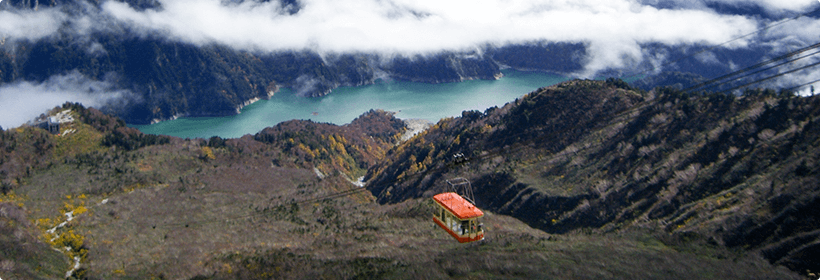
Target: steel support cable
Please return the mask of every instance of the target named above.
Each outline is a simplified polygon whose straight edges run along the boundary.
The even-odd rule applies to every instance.
[[[796,89],[801,88],[805,86],[810,85],[815,83],[820,82],[820,79],[819,79],[806,83],[796,86],[792,87],[786,90],[792,91]]]
[[[670,62],[665,63],[659,66],[651,68],[635,74],[626,77],[628,78],[626,79],[638,76],[657,69],[663,67],[671,65],[688,58],[713,50],[717,48],[733,42],[750,36],[797,19],[804,16],[820,11],[820,8],[819,8],[812,11],[797,15],[797,16],[784,19],[751,32],[713,46],[694,53],[690,55],[684,56]]]
[[[682,90],[684,91],[689,92],[698,90],[702,90],[702,88],[719,81],[730,77],[744,73],[777,61],[782,60],[807,51],[820,47],[820,42],[813,45],[794,51],[788,53],[766,61],[750,66],[740,70],[729,73],[724,75],[699,84],[690,87]],[[793,60],[801,59],[807,57],[807,56],[804,56]],[[809,55],[808,56],[814,55],[819,52],[816,52]]]
[[[761,73],[778,67],[783,65],[788,64],[801,59],[812,56],[816,54],[820,53],[819,51],[813,53],[796,58],[787,61],[753,72],[745,74],[741,76],[737,77],[712,85],[704,87],[700,87],[697,91],[718,87],[722,85],[736,81],[746,77]],[[747,70],[745,69],[726,76],[733,76],[739,74]],[[685,90],[683,91],[691,92],[696,90]],[[820,46],[820,44],[817,45]]]
[[[794,69],[765,78],[756,80],[742,85],[738,86],[719,92],[720,93],[727,93],[737,89],[745,87],[754,84],[769,80],[788,74],[809,68],[819,65],[820,65],[820,62],[815,62],[815,63]]]

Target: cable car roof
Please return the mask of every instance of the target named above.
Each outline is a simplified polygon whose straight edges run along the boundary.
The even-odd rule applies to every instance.
[[[450,212],[454,214],[457,218],[462,220],[467,219],[479,217],[483,216],[483,212],[472,204],[457,194],[452,192],[436,194],[433,199],[443,206]]]

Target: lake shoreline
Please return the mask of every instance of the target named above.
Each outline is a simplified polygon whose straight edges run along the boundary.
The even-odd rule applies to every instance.
[[[254,98],[245,102],[239,109],[240,113],[226,116],[195,117],[179,116],[172,120],[162,121],[148,125],[128,124],[145,133],[174,136],[182,138],[208,138],[214,136],[225,138],[238,138],[244,135],[257,133],[265,128],[274,126],[281,122],[297,119],[344,125],[368,111],[374,109],[396,112],[395,116],[401,120],[422,119],[432,124],[442,118],[460,116],[464,110],[476,110],[483,111],[490,107],[503,105],[539,88],[556,84],[567,80],[570,78],[542,72],[523,72],[510,69],[504,71],[504,76],[497,80],[476,80],[453,83],[432,84],[415,82],[393,81],[353,87],[341,87],[334,89],[334,93],[323,97],[307,98],[300,96],[293,89],[282,88],[269,98]]]

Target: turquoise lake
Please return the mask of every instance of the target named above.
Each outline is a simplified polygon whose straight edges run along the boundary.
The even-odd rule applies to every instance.
[[[372,85],[353,87],[343,87],[335,89],[327,96],[316,98],[309,98],[298,96],[291,89],[282,89],[268,100],[261,100],[243,108],[241,114],[221,117],[181,118],[148,125],[134,125],[144,133],[176,136],[184,138],[207,138],[213,136],[219,136],[223,138],[236,138],[248,134],[255,134],[263,129],[288,120],[299,119],[343,125],[371,109],[379,109],[396,112],[396,117],[403,119],[423,119],[434,122],[446,117],[460,116],[462,111],[469,110],[483,111],[492,106],[501,106],[541,87],[549,86],[564,81],[569,78],[540,72],[526,72],[511,70],[503,70],[504,77],[497,80],[473,80],[454,83],[433,84],[395,81],[385,81]]]

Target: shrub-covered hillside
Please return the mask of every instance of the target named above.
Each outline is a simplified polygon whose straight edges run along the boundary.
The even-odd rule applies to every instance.
[[[416,197],[426,197],[446,189],[446,178],[465,177],[472,181],[479,207],[516,217],[534,227],[550,233],[591,232],[602,233],[641,229],[664,232],[683,239],[760,254],[772,263],[786,266],[796,271],[820,271],[817,244],[820,231],[817,203],[820,196],[817,167],[820,139],[820,99],[796,97],[768,90],[749,90],[741,96],[718,94],[686,94],[672,89],[634,90],[620,80],[573,81],[538,90],[501,108],[491,108],[484,112],[465,112],[461,118],[442,120],[431,129],[388,152],[387,158],[368,172],[368,186],[380,202],[397,202]],[[468,160],[452,158],[457,153],[463,153]]]

